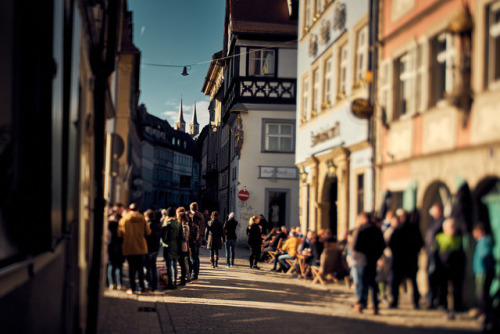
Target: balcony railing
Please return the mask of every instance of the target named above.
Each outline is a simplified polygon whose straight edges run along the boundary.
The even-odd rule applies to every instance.
[[[230,110],[235,103],[261,103],[284,104],[295,104],[296,100],[296,79],[271,78],[267,77],[238,77],[233,79],[225,94],[223,102],[223,115],[225,119],[228,117]]]

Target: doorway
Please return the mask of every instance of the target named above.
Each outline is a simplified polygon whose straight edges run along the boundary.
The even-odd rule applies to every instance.
[[[291,227],[287,225],[288,218],[287,214],[288,210],[288,204],[289,194],[290,190],[286,189],[266,189],[266,203],[268,222],[274,227],[279,227],[284,226]]]

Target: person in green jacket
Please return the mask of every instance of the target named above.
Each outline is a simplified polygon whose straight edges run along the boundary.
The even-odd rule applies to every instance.
[[[181,224],[176,218],[176,209],[169,207],[167,210],[167,216],[163,223],[162,230],[161,242],[164,248],[164,256],[167,272],[167,289],[176,289],[177,285],[176,283],[177,271],[177,263],[181,249],[182,235]]]

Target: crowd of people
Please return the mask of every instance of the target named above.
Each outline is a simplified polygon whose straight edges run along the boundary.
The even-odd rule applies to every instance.
[[[328,229],[303,233],[300,227],[275,226],[268,223],[262,215],[251,216],[246,230],[247,242],[250,250],[249,265],[250,269],[260,269],[258,262],[270,261],[273,265],[271,271],[288,272],[298,255],[302,255],[308,266],[306,272],[297,271],[301,279],[312,275],[312,267],[317,267],[321,275],[330,275],[335,280],[343,279],[349,284],[353,281],[356,300],[353,310],[360,313],[367,308],[369,291],[371,291],[371,313],[377,315],[379,311],[379,297],[388,302],[389,308],[398,308],[400,287],[408,280],[411,284],[413,307],[419,309],[421,300],[417,279],[420,252],[424,249],[427,255],[427,266],[428,292],[425,298],[425,307],[429,309],[438,308],[449,310],[448,293],[450,289],[453,302],[449,312],[450,317],[463,310],[462,296],[466,256],[463,241],[466,230],[451,218],[444,218],[442,206],[435,204],[430,211],[433,221],[423,237],[420,229],[417,212],[409,213],[402,209],[387,212],[384,219],[378,219],[367,213],[358,214],[355,228],[348,232],[341,241]],[[198,279],[200,268],[199,252],[202,245],[210,251],[210,262],[213,269],[218,267],[220,249],[225,245],[226,267],[230,268],[234,266],[238,224],[232,212],[224,223],[216,210],[210,216],[199,212],[197,203],[192,203],[187,211],[184,207],[161,209],[161,217],[156,211],[148,210],[143,214],[139,213],[135,204],[131,204],[126,211],[122,205],[115,205],[109,219],[108,260],[108,280],[110,288],[125,290],[129,293],[150,292],[158,289],[157,256],[162,245],[166,271],[166,289],[172,289]],[[488,293],[494,274],[493,242],[484,224],[478,222],[472,230],[476,244],[473,260],[477,301],[479,308],[477,316],[482,316],[486,324],[490,306]],[[123,265],[125,258],[128,262],[130,287],[126,290],[123,284]],[[138,276],[140,291],[137,287],[135,277]]]
[[[354,283],[357,302],[354,306],[354,311],[361,312],[367,307],[368,291],[372,291],[371,313],[378,314],[379,295],[389,302],[389,308],[398,308],[399,294],[402,284],[405,288],[407,279],[411,284],[413,306],[416,310],[423,306],[428,309],[440,308],[446,311],[452,320],[456,313],[464,310],[463,295],[466,261],[464,238],[467,230],[452,218],[444,218],[442,206],[435,204],[430,211],[433,221],[423,237],[419,225],[417,211],[410,214],[400,208],[395,211],[389,210],[382,221],[364,212],[357,217],[356,228],[349,232],[347,239],[346,257]],[[473,234],[476,244],[473,259],[473,272],[475,276],[476,294],[478,309],[476,316],[487,323],[490,305],[488,293],[494,274],[493,243],[484,223],[478,223],[473,228]],[[423,248],[428,258],[426,267],[428,291],[422,306],[417,279],[419,256]],[[447,305],[450,297],[453,301],[452,305]]]

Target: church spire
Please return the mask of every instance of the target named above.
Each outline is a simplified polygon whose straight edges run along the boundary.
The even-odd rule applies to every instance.
[[[192,136],[196,136],[199,132],[199,124],[197,120],[196,106],[196,102],[194,103],[192,119],[190,126],[189,132]]]
[[[178,118],[176,124],[175,129],[180,131],[185,132],[185,127],[186,123],[185,123],[183,115],[183,110],[182,99],[181,97],[181,101],[180,105]]]

